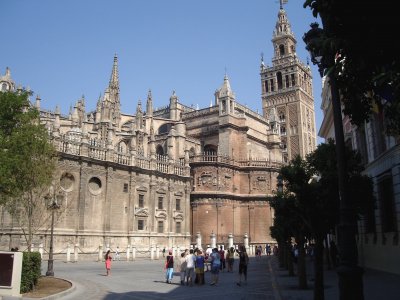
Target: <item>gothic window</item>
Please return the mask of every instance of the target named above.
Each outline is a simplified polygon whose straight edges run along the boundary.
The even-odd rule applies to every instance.
[[[123,188],[123,192],[127,193],[128,191],[128,183],[124,183]]]
[[[285,115],[282,113],[280,113],[279,116],[279,118],[281,122],[285,122]]]
[[[194,157],[195,155],[195,151],[193,147],[189,150],[189,157]]]
[[[176,233],[181,233],[181,222],[176,222],[176,231],[175,229]]]
[[[281,126],[280,129],[281,136],[282,135],[286,135],[286,127],[285,126]]]
[[[221,109],[222,113],[225,113],[226,111],[226,102],[224,99],[221,103],[221,107],[222,105]]]
[[[273,79],[270,79],[270,84],[271,92],[274,92],[274,84]]]
[[[158,197],[158,209],[163,209],[163,197]]]
[[[392,173],[388,172],[382,176],[378,180],[378,198],[380,203],[381,215],[382,232],[397,232],[397,222],[395,204],[394,199]]]
[[[268,94],[269,90],[268,85],[268,81],[267,79],[264,83],[265,87],[265,92],[267,92]]]
[[[285,53],[285,48],[283,44],[279,45],[279,52],[282,57]]]
[[[138,220],[137,226],[137,230],[144,230],[145,229],[144,226],[144,222],[146,221],[142,220]]]
[[[158,225],[157,232],[159,233],[163,233],[164,231],[164,221],[158,221]]]
[[[169,124],[165,124],[161,126],[160,126],[158,130],[158,133],[161,134],[167,133],[169,130],[170,125]]]
[[[295,53],[295,48],[293,44],[291,47],[291,52],[294,53]]]
[[[181,209],[181,199],[176,199],[176,205],[175,209],[178,211],[182,210]]]
[[[289,88],[290,84],[289,80],[289,76],[287,75],[285,75],[285,80],[286,88]]]
[[[144,195],[140,194],[139,195],[138,204],[139,208],[144,208]]]
[[[3,91],[7,91],[8,87],[6,83],[3,83],[2,86],[1,90]]]
[[[156,150],[156,154],[160,155],[164,155],[164,151],[162,146],[160,145],[158,145]]]
[[[278,90],[282,89],[283,85],[282,73],[281,72],[277,72],[277,76]]]
[[[295,75],[293,74],[291,74],[291,86],[295,86]]]

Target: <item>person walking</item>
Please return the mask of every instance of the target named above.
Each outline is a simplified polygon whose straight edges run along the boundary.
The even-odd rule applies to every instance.
[[[199,285],[204,285],[205,283],[204,275],[205,261],[204,255],[200,249],[199,249],[196,254],[195,259],[195,268],[196,278],[195,282]]]
[[[194,255],[193,254],[194,252],[192,248],[191,250],[190,248],[189,253],[186,257],[186,284],[192,286],[193,286],[194,277],[195,259]]]
[[[235,254],[235,250],[234,247],[230,247],[230,249],[228,249],[227,253],[227,257],[226,257],[228,264],[228,272],[233,272],[233,268],[235,257],[234,259]]]
[[[181,254],[180,261],[180,281],[181,285],[184,285],[185,280],[186,266],[187,268],[186,257],[186,252],[182,252]]]
[[[224,272],[224,270],[226,267],[225,252],[222,245],[221,247],[220,245],[220,248],[219,253],[221,262],[220,267],[220,271]]]
[[[166,283],[169,283],[169,285],[172,281],[173,271],[174,261],[173,257],[172,252],[173,251],[169,250],[169,255],[167,255],[166,259],[166,263],[165,268],[166,266]]]
[[[241,245],[238,252],[239,256],[239,280],[237,283],[238,286],[241,286],[242,282],[242,274],[244,277],[244,282],[247,286],[247,268],[249,261],[248,255],[247,255],[245,247],[242,245]]]
[[[104,258],[105,258],[106,275],[107,276],[111,275],[111,265],[112,257],[110,253],[110,251],[109,249],[106,253]]]
[[[220,266],[221,262],[220,255],[218,251],[218,248],[214,248],[210,256],[211,258],[211,267],[212,281],[210,285],[217,285],[219,277]]]

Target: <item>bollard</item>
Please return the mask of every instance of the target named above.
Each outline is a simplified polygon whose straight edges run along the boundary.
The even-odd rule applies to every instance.
[[[160,249],[158,245],[156,245],[156,259],[159,260],[160,256]]]
[[[78,252],[79,244],[75,244],[74,249],[74,262],[77,262],[78,260]]]
[[[99,246],[98,255],[98,260],[100,263],[103,259],[103,245],[100,244]]]
[[[126,258],[128,262],[130,259],[130,245],[128,244],[126,252]]]
[[[44,253],[43,248],[43,244],[41,244],[43,243],[39,244],[39,251],[41,258],[42,260],[43,258],[43,251]]]
[[[71,250],[70,244],[68,242],[67,247],[67,262],[70,262]]]
[[[136,257],[136,247],[133,246],[132,249],[132,260],[135,261]]]
[[[150,249],[150,259],[153,260],[154,260],[154,246],[151,246]]]

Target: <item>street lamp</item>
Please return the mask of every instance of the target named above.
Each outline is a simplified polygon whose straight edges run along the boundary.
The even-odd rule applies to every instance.
[[[45,197],[47,203],[52,202],[48,205],[48,209],[51,210],[51,224],[50,241],[50,245],[48,262],[48,266],[46,274],[46,276],[54,276],[53,263],[53,243],[54,221],[54,215],[56,210],[60,208],[58,201],[61,203],[63,196],[61,193],[56,194],[53,189],[52,187],[49,194]]]
[[[332,102],[336,153],[338,173],[338,179],[340,206],[339,211],[338,242],[340,257],[339,267],[337,269],[339,280],[339,295],[341,300],[354,299],[354,300],[363,299],[363,284],[362,279],[363,273],[362,269],[358,265],[358,255],[356,241],[356,227],[357,223],[356,214],[352,200],[349,196],[347,182],[348,182],[347,169],[345,155],[345,147],[339,91],[336,83],[335,74],[331,71],[326,74],[330,85]],[[324,35],[328,33],[325,29],[320,29],[318,23],[313,23],[310,30],[302,37],[306,44],[306,48],[310,53],[312,62],[317,65],[321,76],[323,76],[325,70],[334,67],[336,54],[324,47]]]

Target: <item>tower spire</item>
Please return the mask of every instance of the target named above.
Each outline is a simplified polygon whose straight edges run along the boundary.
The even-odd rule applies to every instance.
[[[112,71],[109,84],[110,89],[118,89],[119,91],[119,83],[118,66],[118,58],[116,53],[114,56],[114,59]]]

